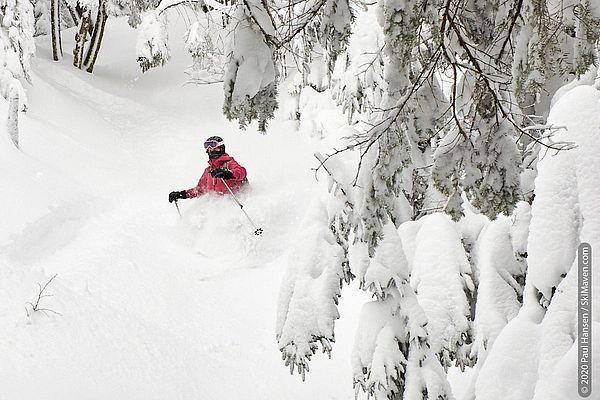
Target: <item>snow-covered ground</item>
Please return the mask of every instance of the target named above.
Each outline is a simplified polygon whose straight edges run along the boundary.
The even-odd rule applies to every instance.
[[[297,132],[280,119],[273,122],[267,137],[250,128],[244,133],[222,116],[222,86],[188,86],[183,71],[190,60],[182,49],[174,49],[173,61],[164,68],[141,74],[134,59],[135,35],[123,20],[109,19],[104,43],[93,76],[70,66],[70,54],[58,63],[50,61],[49,39],[42,37],[34,65],[34,85],[28,88],[30,111],[20,120],[22,153],[13,149],[4,136],[0,142],[0,392],[0,399],[353,399],[350,353],[358,311],[365,297],[356,291],[344,291],[332,361],[321,355],[315,358],[305,384],[285,369],[275,342],[275,309],[289,244],[300,239],[294,233],[312,198],[320,190],[313,173],[313,151],[327,149],[325,142]],[[206,163],[202,140],[216,134],[225,138],[228,152],[248,169],[252,192],[242,197],[245,209],[265,232],[262,238],[253,237],[252,228],[231,198],[204,198],[179,202],[183,219],[166,199],[169,192],[194,187]],[[39,305],[53,311],[33,312],[27,303],[36,301],[39,287],[55,275]]]

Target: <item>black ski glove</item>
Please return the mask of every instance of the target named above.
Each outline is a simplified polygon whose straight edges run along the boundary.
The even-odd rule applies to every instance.
[[[211,174],[213,178],[221,178],[226,180],[233,179],[234,177],[233,173],[231,171],[222,169],[215,169],[211,171]]]
[[[186,191],[174,191],[169,194],[169,202],[172,203],[173,201],[177,201],[179,199],[186,199]]]

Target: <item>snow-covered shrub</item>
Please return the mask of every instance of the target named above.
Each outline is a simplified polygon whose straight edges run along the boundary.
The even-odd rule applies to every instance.
[[[168,43],[167,20],[166,14],[156,10],[153,10],[144,15],[140,24],[136,49],[137,60],[142,71],[145,72],[154,67],[162,66],[168,62],[170,58],[170,52]]]
[[[197,83],[209,83],[223,80],[225,61],[223,36],[225,32],[219,24],[213,23],[208,19],[194,22],[188,29],[186,33],[185,47],[192,57],[193,61],[192,67],[186,71],[190,76],[191,81]]]

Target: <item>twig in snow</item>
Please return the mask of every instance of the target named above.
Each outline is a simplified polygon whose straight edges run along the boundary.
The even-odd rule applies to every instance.
[[[52,309],[48,308],[44,308],[40,307],[40,303],[43,298],[49,297],[53,297],[53,294],[46,294],[44,293],[47,288],[52,281],[56,278],[57,274],[55,274],[43,287],[37,282],[38,288],[38,296],[35,304],[31,302],[27,302],[25,308],[28,318],[30,315],[27,305],[29,305],[33,312],[43,312],[46,316],[50,312],[58,315],[62,315],[62,314]]]

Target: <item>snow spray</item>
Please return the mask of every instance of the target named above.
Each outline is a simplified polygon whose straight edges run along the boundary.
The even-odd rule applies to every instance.
[[[257,227],[247,213],[243,208],[243,206],[236,197],[232,191],[223,178],[221,178],[221,180],[230,193],[234,200],[240,207],[240,208],[252,225],[255,229],[254,235],[258,236],[262,235],[263,231],[262,228],[257,228]]]

